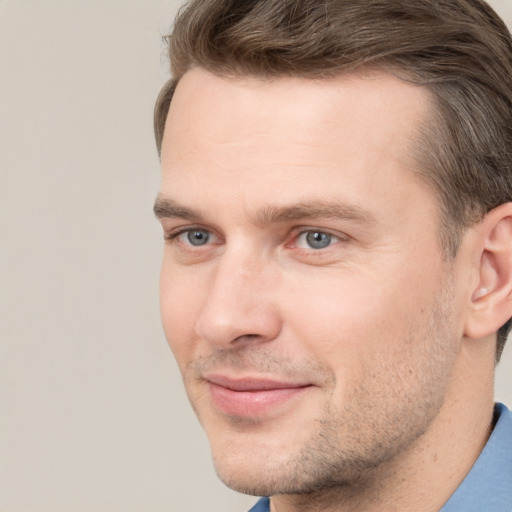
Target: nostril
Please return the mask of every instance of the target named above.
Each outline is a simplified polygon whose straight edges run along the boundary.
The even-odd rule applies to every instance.
[[[258,341],[262,339],[262,336],[258,334],[247,334],[239,336],[233,340],[233,342],[254,341]]]

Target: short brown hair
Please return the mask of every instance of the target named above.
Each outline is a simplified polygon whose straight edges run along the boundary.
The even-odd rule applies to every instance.
[[[488,212],[499,205],[512,200],[512,39],[506,26],[496,13],[482,0],[191,0],[179,14],[168,42],[172,77],[164,86],[156,102],[154,123],[157,146],[160,152],[167,114],[175,88],[182,76],[193,67],[200,67],[220,76],[252,76],[265,78],[295,76],[317,78],[335,76],[365,66],[384,68],[403,79],[427,87],[433,96],[435,107],[418,143],[419,172],[430,184],[440,199],[442,244],[447,254],[455,255],[464,229],[479,221]],[[496,361],[500,358],[511,324],[510,320],[498,330]]]

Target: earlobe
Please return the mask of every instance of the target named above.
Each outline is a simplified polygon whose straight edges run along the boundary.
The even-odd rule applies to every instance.
[[[472,294],[469,312],[465,324],[465,335],[470,338],[483,338],[496,332],[512,315],[512,203],[506,203],[489,212],[478,227],[480,231],[476,248],[479,254],[478,279],[477,284]]]

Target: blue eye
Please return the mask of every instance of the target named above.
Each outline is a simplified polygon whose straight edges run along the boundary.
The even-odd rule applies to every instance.
[[[200,246],[204,245],[208,243],[210,239],[210,234],[208,231],[200,229],[192,229],[194,230],[189,230],[181,234],[186,236],[186,238],[189,243],[194,246]]]
[[[302,248],[317,249],[315,250],[323,249],[329,246],[334,242],[339,240],[337,237],[325,232],[313,230],[309,230],[311,231],[306,231],[300,234],[297,239],[297,245]]]

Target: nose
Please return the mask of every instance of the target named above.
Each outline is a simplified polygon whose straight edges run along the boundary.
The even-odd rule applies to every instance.
[[[281,329],[281,321],[276,302],[275,280],[266,266],[251,257],[231,257],[223,255],[212,273],[209,282],[205,285],[209,287],[204,303],[196,324],[196,332],[199,337],[217,348],[223,349],[244,344],[257,344],[271,341],[277,337]]]

